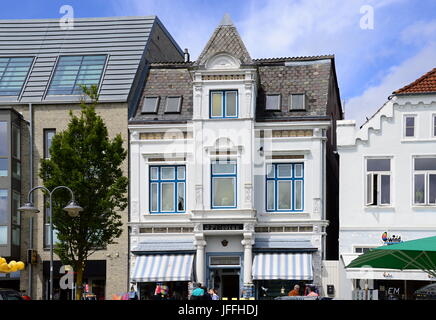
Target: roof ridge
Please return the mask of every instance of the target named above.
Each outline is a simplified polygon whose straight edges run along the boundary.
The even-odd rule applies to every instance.
[[[282,57],[262,58],[258,58],[252,60],[254,61],[273,61],[292,60],[317,60],[329,58],[334,58],[334,54],[325,54],[327,55],[308,56],[302,56],[286,57]]]
[[[76,21],[85,21],[92,20],[96,21],[113,20],[123,20],[132,19],[136,20],[149,19],[156,19],[157,15],[148,15],[146,16],[120,16],[98,17],[74,17],[75,22]],[[61,17],[57,17],[59,18],[49,18],[27,19],[0,19],[0,23],[11,22],[11,23],[28,22],[59,22]]]
[[[403,87],[393,92],[393,94],[410,93],[414,93],[412,92],[405,92],[409,89],[428,79],[428,77],[432,75],[434,72],[436,75],[436,67],[434,68],[423,75],[414,81]],[[431,92],[436,91],[436,85],[435,83],[435,88],[431,91],[427,91],[428,92]],[[426,91],[418,91],[417,93],[424,92],[426,92]]]

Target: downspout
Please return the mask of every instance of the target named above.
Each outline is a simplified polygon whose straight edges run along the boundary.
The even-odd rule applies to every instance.
[[[322,198],[321,204],[322,208],[321,210],[322,214],[322,220],[326,220],[326,186],[325,188],[326,180],[326,143],[327,138],[326,135],[327,131],[323,129],[322,148],[322,155],[321,159],[322,163],[322,188],[321,192]],[[322,260],[326,260],[326,236],[327,235],[323,234],[322,239]]]
[[[33,190],[33,108],[31,103],[29,103],[29,120],[30,124],[29,131],[29,177],[30,175],[29,184],[29,190]],[[33,264],[28,262],[29,266],[28,285],[28,294],[32,299],[33,287],[33,278],[32,280],[33,272]],[[29,250],[33,250],[33,217],[30,217],[29,224]],[[33,193],[31,196],[31,200],[33,203]]]

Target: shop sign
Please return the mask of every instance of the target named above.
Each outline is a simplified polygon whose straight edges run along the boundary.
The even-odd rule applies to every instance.
[[[395,244],[403,242],[401,236],[397,235],[395,235],[389,236],[387,232],[384,232],[382,235],[382,239],[383,241],[386,245]]]
[[[203,226],[203,230],[209,231],[212,230],[243,230],[243,224],[204,224]]]

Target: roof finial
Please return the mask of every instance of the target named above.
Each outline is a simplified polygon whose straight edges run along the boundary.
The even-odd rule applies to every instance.
[[[231,18],[229,14],[227,13],[225,13],[221,21],[220,25],[223,26],[233,26],[233,23]]]

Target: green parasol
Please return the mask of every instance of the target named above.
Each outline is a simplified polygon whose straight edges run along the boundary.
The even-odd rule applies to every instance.
[[[434,277],[436,277],[436,237],[430,237],[408,241],[396,244],[382,246],[373,249],[366,253],[361,255],[351,262],[346,268],[378,268],[404,270],[421,270],[429,274]]]

